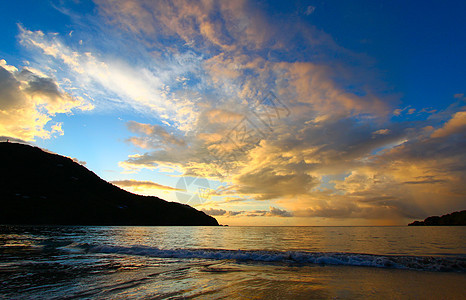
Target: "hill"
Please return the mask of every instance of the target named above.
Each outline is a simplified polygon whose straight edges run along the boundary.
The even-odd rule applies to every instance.
[[[216,219],[187,205],[166,201],[156,197],[142,196],[125,191],[100,178],[83,166],[66,157],[45,152],[39,148],[22,144],[2,142],[0,146],[0,224],[50,224],[73,225],[218,225]]]
[[[465,226],[466,224],[466,210],[462,210],[464,211],[454,212],[440,217],[438,216],[432,216],[427,218],[423,221],[415,221],[412,223],[408,224],[408,226]]]

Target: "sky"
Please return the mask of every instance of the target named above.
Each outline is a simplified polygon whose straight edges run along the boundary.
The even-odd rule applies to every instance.
[[[227,1],[63,0],[27,1],[0,2],[0,139],[31,144],[74,159],[104,179],[126,190],[191,205],[215,217],[222,224],[235,225],[312,226],[403,225],[416,219],[466,209],[466,136],[466,1]]]

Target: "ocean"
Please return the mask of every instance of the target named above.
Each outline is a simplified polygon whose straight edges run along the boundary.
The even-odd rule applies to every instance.
[[[0,299],[7,299],[203,299],[445,299],[466,299],[466,227],[212,227],[32,226],[0,225]]]

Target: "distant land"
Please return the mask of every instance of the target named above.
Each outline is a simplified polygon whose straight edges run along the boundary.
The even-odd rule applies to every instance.
[[[441,216],[442,217],[436,216],[432,216],[427,218],[423,221],[415,221],[412,223],[408,224],[408,226],[466,226],[466,210],[462,210],[464,211],[455,212]]]
[[[48,224],[71,225],[146,225],[150,226],[165,225],[203,225],[215,226],[219,225],[216,219],[187,205],[174,202],[170,202],[154,197],[137,195],[124,190],[100,178],[96,174],[69,158],[43,151],[39,148],[23,144],[2,142],[0,146],[0,224]]]

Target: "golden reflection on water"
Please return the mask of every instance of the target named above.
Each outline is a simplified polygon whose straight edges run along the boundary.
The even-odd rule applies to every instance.
[[[136,226],[134,227],[114,227],[105,231],[107,241],[111,240],[115,244],[125,246],[142,245],[162,249],[193,248],[212,249],[294,251],[363,253],[385,255],[438,255],[444,253],[453,253],[466,255],[466,249],[464,242],[466,238],[466,229],[459,227],[450,227],[446,233],[445,228],[423,227],[301,227],[142,227]]]

